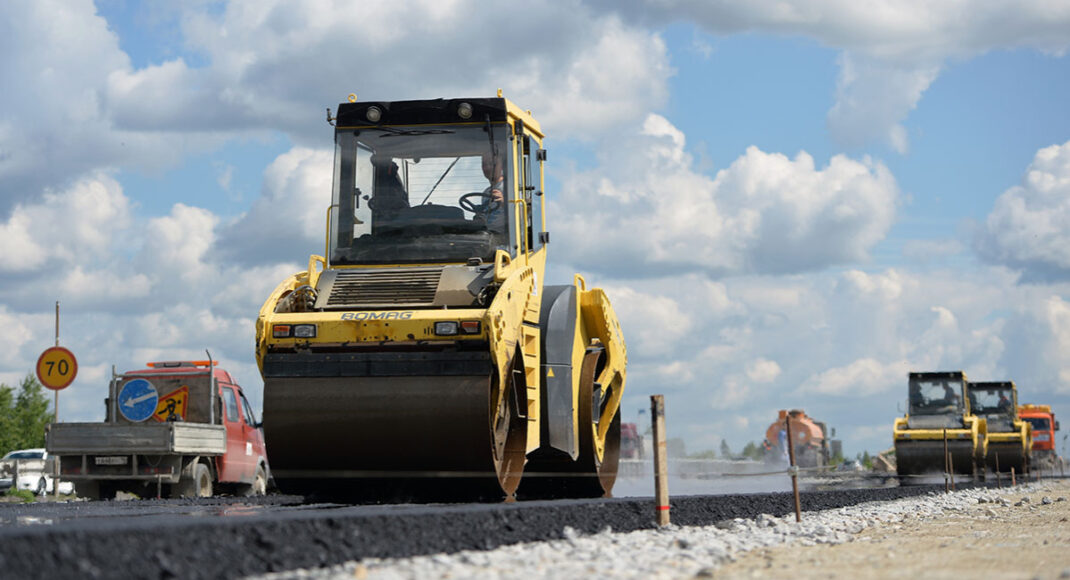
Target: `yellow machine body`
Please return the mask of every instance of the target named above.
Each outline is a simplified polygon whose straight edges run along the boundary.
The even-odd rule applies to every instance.
[[[307,492],[327,483],[364,489],[374,481],[434,488],[449,482],[511,497],[526,472],[541,462],[588,484],[560,484],[566,496],[610,494],[618,450],[620,404],[625,381],[626,353],[619,322],[605,293],[577,276],[569,286],[545,286],[548,241],[543,190],[544,136],[534,117],[500,95],[496,98],[342,103],[336,116],[335,200],[327,212],[326,255],[310,257],[308,268],[284,280],[265,301],[256,322],[256,355],[265,383],[264,429],[272,452],[273,471],[281,488]]]
[[[969,382],[966,386],[969,405],[975,415],[985,420],[987,432],[986,447],[982,456],[985,467],[990,471],[1009,472],[1013,469],[1020,474],[1028,471],[1032,449],[1032,439],[1031,424],[1020,418],[1017,401],[1017,389],[1014,381],[1002,381],[998,382]]]
[[[950,471],[970,475],[975,473],[987,450],[987,425],[984,419],[972,414],[965,394],[966,376],[962,371],[942,372],[909,373],[908,414],[895,419],[893,429],[898,474],[902,482],[909,483],[911,478]]]

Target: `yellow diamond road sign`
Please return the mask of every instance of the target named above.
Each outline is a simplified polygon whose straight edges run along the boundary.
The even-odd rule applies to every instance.
[[[55,346],[47,349],[41,354],[37,362],[36,369],[37,377],[44,386],[53,390],[62,390],[72,383],[77,373],[77,362],[72,352],[63,347]]]
[[[187,415],[189,390],[188,385],[184,385],[179,388],[165,395],[160,398],[155,412],[152,418],[158,421],[165,421],[178,419],[185,420]]]

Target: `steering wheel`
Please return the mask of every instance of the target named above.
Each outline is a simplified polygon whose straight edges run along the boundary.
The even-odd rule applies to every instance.
[[[465,210],[477,214],[483,214],[487,213],[501,205],[501,201],[494,201],[490,192],[473,192],[462,195],[458,201],[458,205]],[[478,203],[474,200],[477,198],[480,200]]]

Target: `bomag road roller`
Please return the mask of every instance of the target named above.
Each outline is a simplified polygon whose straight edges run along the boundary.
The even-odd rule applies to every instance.
[[[974,475],[985,455],[986,443],[986,420],[972,414],[968,401],[964,396],[967,377],[964,372],[909,372],[908,414],[895,420],[893,430],[898,475],[901,483],[912,483],[916,476],[949,472]]]
[[[311,255],[307,269],[281,282],[263,305],[257,321],[257,358],[264,381],[264,428],[276,481],[282,491],[436,495],[448,491],[488,498],[514,497],[522,478],[543,491],[560,496],[603,496],[612,492],[619,454],[621,398],[625,384],[626,352],[620,325],[605,293],[576,275],[569,285],[545,286],[548,241],[543,183],[544,137],[537,120],[498,93],[498,97],[358,103],[353,96],[326,117],[335,127],[333,197],[327,213],[326,255]]]
[[[1013,381],[1003,382],[970,382],[966,384],[968,403],[973,414],[984,419],[987,427],[987,449],[984,458],[984,464],[989,471],[1010,472],[1012,468],[1020,475],[1028,468],[1031,449],[1031,424],[1018,416],[1017,395],[1016,387]]]

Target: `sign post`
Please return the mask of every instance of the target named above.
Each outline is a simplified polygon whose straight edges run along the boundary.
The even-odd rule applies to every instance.
[[[56,305],[55,338],[55,346],[48,348],[39,356],[36,366],[36,374],[38,379],[43,386],[54,391],[54,423],[58,421],[58,397],[59,391],[69,386],[77,376],[77,360],[71,351],[59,345],[59,303],[57,300]],[[56,463],[53,482],[54,494],[58,497],[59,479],[59,467]]]

